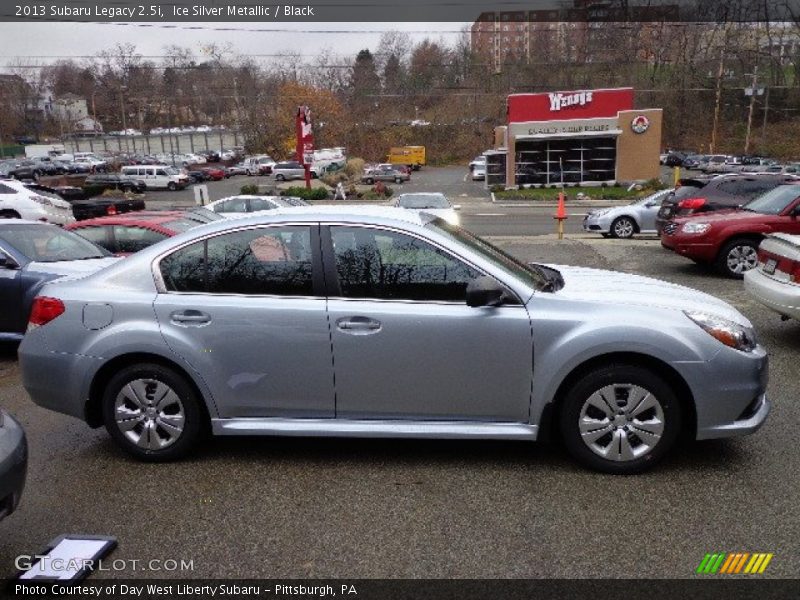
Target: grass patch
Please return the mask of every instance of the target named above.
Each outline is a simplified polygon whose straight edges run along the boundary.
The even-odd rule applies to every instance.
[[[647,186],[629,191],[627,187],[615,187],[595,187],[565,188],[564,192],[566,200],[576,200],[579,193],[583,193],[587,200],[617,200],[626,199],[635,200],[656,192],[658,188]],[[523,200],[546,201],[557,201],[559,190],[548,188],[529,188],[517,190],[503,190],[495,192],[495,199],[500,200]]]

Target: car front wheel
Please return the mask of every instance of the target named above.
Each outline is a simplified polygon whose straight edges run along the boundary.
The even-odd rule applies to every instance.
[[[171,191],[176,191],[177,189],[177,184],[173,182],[170,182],[168,185],[168,189]]]
[[[632,474],[644,471],[658,462],[674,444],[681,427],[681,411],[676,397],[670,386],[651,370],[634,365],[612,364],[589,372],[579,379],[568,391],[561,405],[560,416],[560,429],[567,449],[581,464],[594,470],[615,474]]]
[[[276,181],[284,181],[285,177],[281,174],[277,174],[275,177]]]
[[[613,222],[611,229],[612,235],[617,238],[624,239],[629,239],[634,235],[636,228],[634,221],[628,217],[620,217]]]
[[[721,273],[730,277],[739,279],[743,278],[745,272],[756,267],[758,263],[757,250],[759,242],[752,239],[741,238],[732,240],[725,245],[720,252],[717,261],[717,268]]]
[[[126,452],[141,460],[155,462],[172,460],[187,454],[200,439],[205,430],[206,420],[196,393],[186,379],[171,369],[157,364],[140,364],[124,368],[111,379],[105,390],[103,398],[103,413],[105,426],[114,441]]]

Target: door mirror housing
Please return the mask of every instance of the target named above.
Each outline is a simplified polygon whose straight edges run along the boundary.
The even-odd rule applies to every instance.
[[[800,204],[798,204],[798,205],[794,207],[790,213],[790,216],[795,217],[796,217],[800,216]]]
[[[461,205],[457,204],[452,206],[455,211],[460,211],[462,207]]]
[[[0,268],[2,268],[14,270],[19,268],[19,264],[12,258],[0,252]]]
[[[466,290],[466,302],[469,307],[494,307],[502,305],[505,301],[507,297],[506,289],[494,278],[487,276],[481,276],[468,283]]]

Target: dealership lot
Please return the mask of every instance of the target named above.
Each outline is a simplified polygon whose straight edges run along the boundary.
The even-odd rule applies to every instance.
[[[552,208],[485,207],[482,201],[466,201],[463,215],[466,224],[522,259],[610,268],[648,275],[702,289],[730,301],[754,322],[763,343],[770,349],[772,413],[764,428],[754,436],[734,440],[698,443],[681,448],[651,473],[627,478],[600,475],[578,468],[559,447],[511,442],[382,440],[215,439],[198,455],[178,464],[139,464],[120,454],[103,430],[90,430],[83,423],[33,406],[20,386],[13,347],[5,347],[0,362],[0,404],[20,419],[28,433],[31,450],[28,486],[19,511],[0,524],[0,574],[12,574],[16,555],[37,551],[60,533],[110,534],[120,538],[113,559],[193,561],[193,569],[172,574],[185,577],[237,576],[324,577],[690,577],[706,552],[774,552],[767,576],[792,577],[800,566],[795,540],[800,539],[796,492],[800,484],[800,451],[795,441],[800,385],[795,373],[800,351],[800,324],[782,321],[744,296],[741,282],[723,279],[661,249],[657,239],[618,241],[575,233],[560,243],[552,235]],[[127,562],[123,570],[105,576],[163,576],[164,572],[140,571],[142,564]],[[521,215],[529,219],[531,236],[516,234]]]

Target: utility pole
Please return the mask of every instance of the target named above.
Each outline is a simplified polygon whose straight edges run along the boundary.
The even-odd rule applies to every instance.
[[[758,66],[756,65],[753,72],[753,77],[750,90],[751,94],[748,116],[746,135],[744,149],[745,156],[749,151],[749,150],[753,116],[757,92],[758,74]]]
[[[724,58],[725,50],[724,46],[720,48],[720,58],[716,86],[716,96],[711,141],[709,147],[709,153],[714,154],[716,150],[716,141],[721,103],[722,81],[724,70]]]
[[[761,143],[762,149],[766,143],[766,134],[768,118],[769,102],[769,87],[766,87],[765,94],[765,99],[763,119],[761,139]]]

